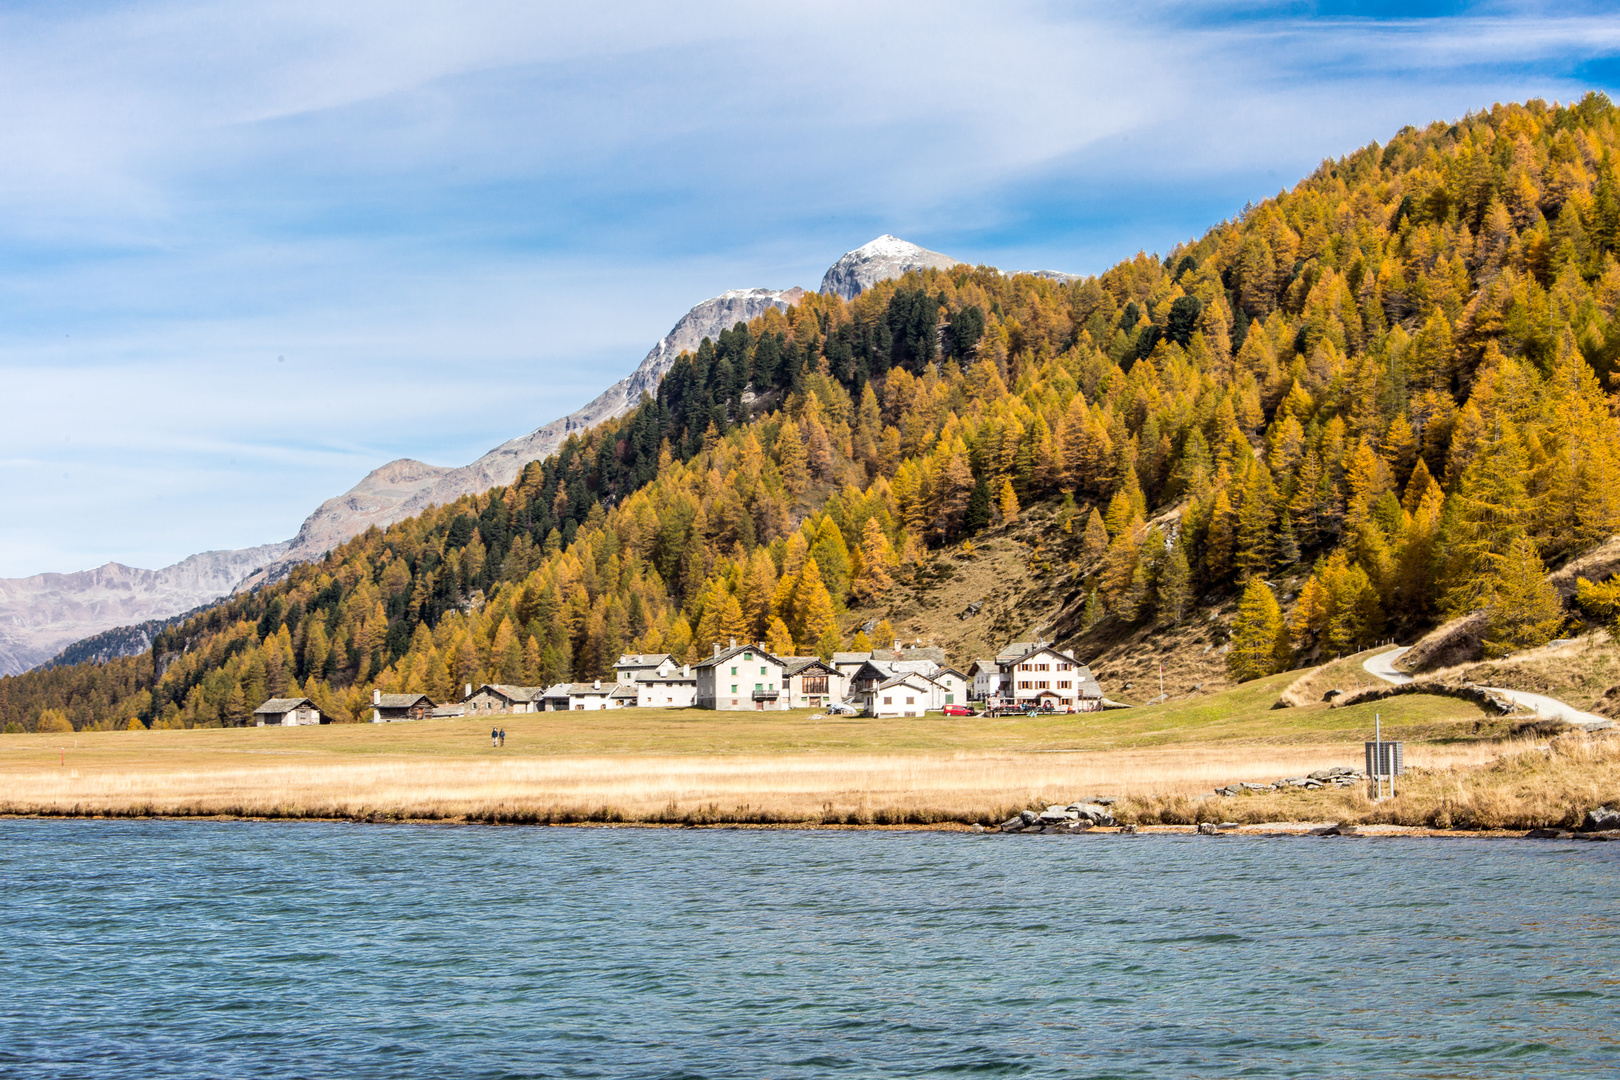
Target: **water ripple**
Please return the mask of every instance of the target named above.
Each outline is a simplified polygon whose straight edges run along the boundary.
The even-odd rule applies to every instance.
[[[1043,842],[919,833],[421,827],[308,823],[0,821],[0,956],[9,1007],[0,1013],[0,1075],[55,1077],[627,1077],[651,1080],[772,1076],[1359,1077],[1615,1076],[1620,1070],[1616,1021],[1620,856],[1607,845],[1400,840],[1338,844],[1279,838],[1210,843],[1189,836]]]

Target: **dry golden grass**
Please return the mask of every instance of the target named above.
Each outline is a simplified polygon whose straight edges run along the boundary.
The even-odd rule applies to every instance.
[[[1363,665],[1366,659],[1389,648],[1384,646],[1345,657],[1301,673],[1278,696],[1291,707],[1305,708],[1321,704],[1327,691],[1337,689],[1347,695],[1360,690],[1381,688],[1390,685],[1366,671]]]
[[[1202,821],[1232,821],[1244,824],[1290,821],[1341,822],[1484,830],[1579,826],[1587,809],[1601,805],[1620,805],[1620,739],[1603,733],[1593,736],[1572,733],[1539,745],[1524,740],[1500,744],[1488,761],[1439,763],[1432,757],[1419,764],[1409,761],[1410,774],[1397,781],[1395,797],[1374,803],[1365,788],[1285,791],[1206,799],[1169,795],[1133,799],[1118,810],[1122,819],[1141,824],[1189,824]]]
[[[5,770],[2,809],[9,812],[204,815],[457,818],[491,820],[776,821],[916,822],[989,820],[1016,809],[1107,794],[1147,800],[1199,794],[1236,779],[1265,780],[1356,761],[1359,747],[1340,742],[1268,748],[1211,747],[1062,752],[979,752],[807,753],[788,755],[645,755],[392,760],[230,761],[211,766],[146,764],[139,768],[80,766]],[[1432,767],[1481,764],[1493,754],[1487,745],[1422,748],[1415,756]]]
[[[1078,717],[948,718],[884,721],[814,718],[810,714],[623,711],[501,717],[508,745],[492,749],[486,722],[446,721],[376,726],[15,735],[0,739],[0,812],[537,820],[926,822],[989,820],[1027,806],[1104,794],[1153,798],[1196,795],[1237,780],[1262,780],[1360,761],[1359,720],[1351,710],[1267,710],[1276,687],[1261,682],[1185,708],[1163,707]],[[1470,730],[1478,711],[1459,702],[1412,699],[1405,717],[1420,729]],[[1493,742],[1462,738],[1413,750],[1414,760],[1442,767],[1482,763],[1494,754]]]
[[[810,714],[635,710],[500,717],[508,745],[491,748],[488,720],[287,728],[0,736],[0,813],[445,819],[483,821],[560,821],[875,823],[998,821],[1016,809],[1107,794],[1122,797],[1121,812],[1140,821],[1310,819],[1393,813],[1436,821],[1445,807],[1454,822],[1565,816],[1610,788],[1611,760],[1571,758],[1561,770],[1541,772],[1521,795],[1489,794],[1520,775],[1497,762],[1525,756],[1479,709],[1457,700],[1419,696],[1379,703],[1387,737],[1406,738],[1408,762],[1425,772],[1404,788],[1399,810],[1369,809],[1344,791],[1235,800],[1211,796],[1211,789],[1238,781],[1265,781],[1339,765],[1357,766],[1373,720],[1373,707],[1271,709],[1290,674],[1166,705],[1074,717],[944,718],[881,721],[814,717]],[[1443,777],[1467,795],[1444,794],[1428,777]]]
[[[1470,663],[1428,672],[1421,676],[1422,681],[1470,682],[1543,694],[1563,700],[1577,708],[1612,717],[1620,717],[1620,649],[1606,630],[1564,644],[1543,646],[1498,660]]]

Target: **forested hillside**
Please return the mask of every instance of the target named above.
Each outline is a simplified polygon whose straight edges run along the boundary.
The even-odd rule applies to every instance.
[[[543,683],[608,674],[619,651],[705,653],[713,641],[754,635],[776,651],[826,653],[851,641],[855,624],[883,615],[889,589],[939,552],[1040,502],[1052,507],[1053,552],[1086,626],[1179,621],[1209,596],[1244,595],[1229,667],[1245,678],[1481,608],[1491,612],[1489,647],[1502,651],[1552,637],[1563,621],[1544,569],[1620,529],[1620,455],[1613,388],[1620,357],[1620,113],[1598,94],[1569,107],[1506,105],[1359,150],[1162,258],[1143,255],[1071,284],[962,266],[883,283],[850,301],[813,295],[785,314],[774,310],[683,357],[637,411],[571,439],[555,457],[529,465],[516,483],[359,537],[285,579],[162,632],[147,656],[0,679],[0,713],[8,724],[240,723],[262,697],[302,690],[339,718],[360,717],[373,685],[452,698],[463,682]],[[1265,582],[1292,568],[1309,576],[1297,597],[1280,596]]]

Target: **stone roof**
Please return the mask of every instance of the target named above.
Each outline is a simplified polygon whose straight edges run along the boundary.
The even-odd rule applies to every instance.
[[[615,666],[617,668],[645,667],[656,668],[671,657],[669,653],[660,654],[629,654],[621,655]]]
[[[1041,643],[1033,642],[1013,642],[998,653],[995,660],[998,664],[1005,664],[1016,660],[1039,647]]]
[[[722,650],[719,654],[705,659],[693,667],[698,668],[707,668],[717,666],[745,652],[753,652],[767,660],[780,665],[784,662],[757,644],[745,644]]]
[[[430,718],[450,718],[461,717],[465,715],[465,706],[457,704],[455,705],[443,705],[434,707],[429,713]]]
[[[384,693],[379,695],[373,703],[373,707],[395,709],[408,709],[424,701],[431,707],[434,703],[424,694],[398,693],[393,694]]]
[[[284,714],[306,705],[311,708],[317,708],[314,702],[304,697],[297,698],[273,698],[266,701],[254,710],[254,714]]]
[[[513,702],[531,702],[536,699],[543,696],[547,688],[542,686],[516,686],[505,684],[483,684],[474,690],[473,696],[486,690]]]
[[[871,659],[873,654],[869,652],[838,652],[834,651],[831,662],[835,664],[846,663],[861,663]]]
[[[835,669],[831,665],[814,656],[808,657],[780,657],[785,666],[784,673],[788,677],[797,674],[812,666],[822,666],[832,673]]]
[[[635,685],[617,684],[615,688],[610,694],[610,698],[628,699],[633,700],[637,698],[638,692]]]
[[[873,650],[872,658],[888,661],[901,661],[930,660],[942,666],[948,661],[945,650],[938,646],[917,646],[915,647],[905,647],[899,650]]]
[[[896,675],[874,687],[874,692],[900,685],[912,685],[917,689],[927,689],[923,687],[917,687],[909,681],[915,679],[925,682],[933,681],[926,676],[918,672],[905,672]]]

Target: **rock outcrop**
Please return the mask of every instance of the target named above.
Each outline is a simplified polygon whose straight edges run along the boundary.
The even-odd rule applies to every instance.
[[[51,658],[67,645],[103,631],[175,615],[229,595],[244,578],[284,555],[289,545],[285,542],[238,550],[204,552],[159,570],[138,569],[111,562],[93,569],[68,574],[46,573],[24,578],[0,579],[0,675],[21,673]]]
[[[928,269],[945,269],[958,264],[960,260],[922,248],[891,235],[886,234],[840,257],[824,275],[820,289],[822,294],[835,294],[848,301],[880,281],[902,276],[907,272]]]

